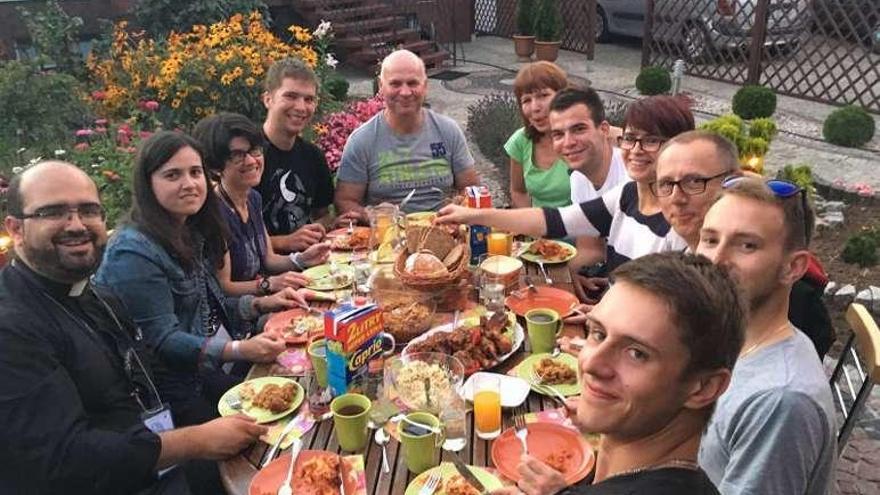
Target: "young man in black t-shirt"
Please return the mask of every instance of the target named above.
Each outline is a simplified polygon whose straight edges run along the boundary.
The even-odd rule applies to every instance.
[[[518,470],[521,477],[516,486],[492,493],[542,495],[561,493],[576,495],[587,494],[718,495],[718,491],[696,463],[701,436],[719,396],[726,390],[744,337],[745,311],[732,278],[704,257],[675,252],[648,255],[623,264],[612,275],[613,285],[587,316],[587,337],[578,356],[581,396],[571,402],[574,422],[582,432],[600,433],[595,469],[587,479],[568,487],[562,475],[534,457],[523,455]]]
[[[284,253],[302,251],[323,239],[334,192],[332,177],[323,153],[318,147],[302,138],[301,133],[310,122],[317,108],[317,77],[309,67],[297,59],[282,59],[271,66],[264,82],[263,104],[268,108],[263,130],[267,142],[264,154],[265,166],[262,178],[258,189],[262,197],[264,221],[275,251]],[[338,220],[345,223],[345,217]]]

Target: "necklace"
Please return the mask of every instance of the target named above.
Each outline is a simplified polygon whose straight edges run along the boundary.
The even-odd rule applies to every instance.
[[[636,474],[647,471],[673,467],[695,470],[698,470],[698,464],[695,460],[689,459],[669,459],[671,460],[654,463],[614,473],[613,473],[605,478],[605,480],[610,478]]]
[[[790,324],[791,323],[787,322],[786,323],[772,332],[764,336],[757,342],[752,345],[744,351],[739,355],[739,359],[741,359],[760,348],[764,344],[769,341],[774,337],[778,335],[789,328]]]

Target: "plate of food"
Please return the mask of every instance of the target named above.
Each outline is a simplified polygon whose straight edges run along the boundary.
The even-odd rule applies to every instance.
[[[442,481],[432,495],[480,495],[479,491],[470,485],[457,471],[452,463],[445,462],[418,475],[410,482],[403,495],[418,495],[422,487],[435,472],[439,472],[442,477]],[[487,492],[502,488],[503,484],[497,477],[485,469],[474,466],[467,466],[470,470],[483,485]]]
[[[562,353],[555,357],[547,353],[533,354],[521,362],[515,369],[515,375],[529,382],[532,373],[541,378],[542,384],[551,386],[564,396],[578,395],[581,390],[577,372],[578,368],[577,358],[567,353]],[[541,389],[532,386],[532,389],[539,393],[546,393]]]
[[[341,495],[340,484],[344,487],[344,495],[366,495],[363,457],[359,455],[341,456],[327,451],[313,450],[302,450],[296,459],[291,487],[295,495]],[[286,478],[291,455],[287,453],[268,464],[253,477],[248,489],[248,495],[276,495]]]
[[[579,302],[575,295],[564,290],[546,286],[538,286],[533,289],[524,288],[513,292],[505,298],[505,305],[518,316],[525,317],[525,314],[532,309],[543,308],[551,309],[557,312],[562,317],[569,315]]]
[[[567,483],[573,484],[587,476],[592,470],[595,460],[592,448],[585,438],[576,430],[556,423],[544,422],[527,423],[528,437],[527,444],[530,455],[542,461],[563,474]],[[517,468],[522,454],[522,445],[515,435],[513,428],[509,428],[493,441],[491,448],[491,456],[493,463],[502,475],[515,482],[519,481],[520,476]]]
[[[573,246],[565,242],[547,239],[540,239],[526,245],[520,257],[528,261],[535,262],[539,261],[549,264],[562,263],[567,262],[575,257],[577,253],[577,249]]]
[[[351,285],[354,278],[354,272],[350,265],[329,263],[307,268],[302,273],[311,279],[306,288],[321,291],[327,291],[345,288]]]
[[[331,241],[331,249],[336,250],[348,251],[357,250],[365,250],[370,248],[370,243],[371,231],[369,227],[354,227],[350,233],[348,228],[343,227],[330,232],[326,235]]]
[[[373,293],[378,305],[383,311],[383,320],[385,331],[394,336],[396,344],[402,345],[421,335],[430,328],[436,311],[436,302],[429,296],[412,291],[390,291],[376,289]]]
[[[221,416],[229,416],[241,413],[254,418],[257,423],[267,423],[280,419],[297,409],[304,399],[304,390],[296,381],[282,377],[262,377],[246,381],[228,390],[221,398],[218,404],[218,411]]]
[[[478,371],[491,369],[509,358],[523,344],[525,333],[512,313],[495,313],[490,316],[484,315],[464,319],[460,321],[457,328],[452,329],[452,323],[436,327],[414,339],[401,352],[407,354],[418,352],[436,352],[453,356],[463,363],[466,377]]]
[[[323,314],[316,310],[310,311],[300,308],[295,308],[288,310],[275,313],[267,320],[264,327],[264,331],[278,333],[284,338],[286,343],[295,345],[306,343],[323,335],[324,328],[323,321]]]

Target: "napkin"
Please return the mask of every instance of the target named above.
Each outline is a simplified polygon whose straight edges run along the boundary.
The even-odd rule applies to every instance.
[[[270,445],[274,445],[285,428],[291,421],[296,422],[296,424],[291,431],[285,438],[279,448],[283,450],[288,448],[292,445],[294,438],[299,438],[306,434],[315,425],[315,420],[305,406],[296,416],[288,416],[269,425],[267,433],[260,437],[260,440]]]

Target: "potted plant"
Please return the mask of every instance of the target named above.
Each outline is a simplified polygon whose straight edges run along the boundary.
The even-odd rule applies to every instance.
[[[520,62],[527,62],[531,60],[531,56],[534,51],[534,21],[533,17],[535,9],[534,0],[518,0],[517,5],[517,16],[516,20],[517,28],[517,34],[513,35],[515,52]]]
[[[561,34],[563,26],[563,22],[559,9],[559,0],[540,0],[536,6],[534,24],[534,32],[536,37],[535,46],[535,53],[536,59],[554,62],[558,56],[558,51],[561,44]]]

